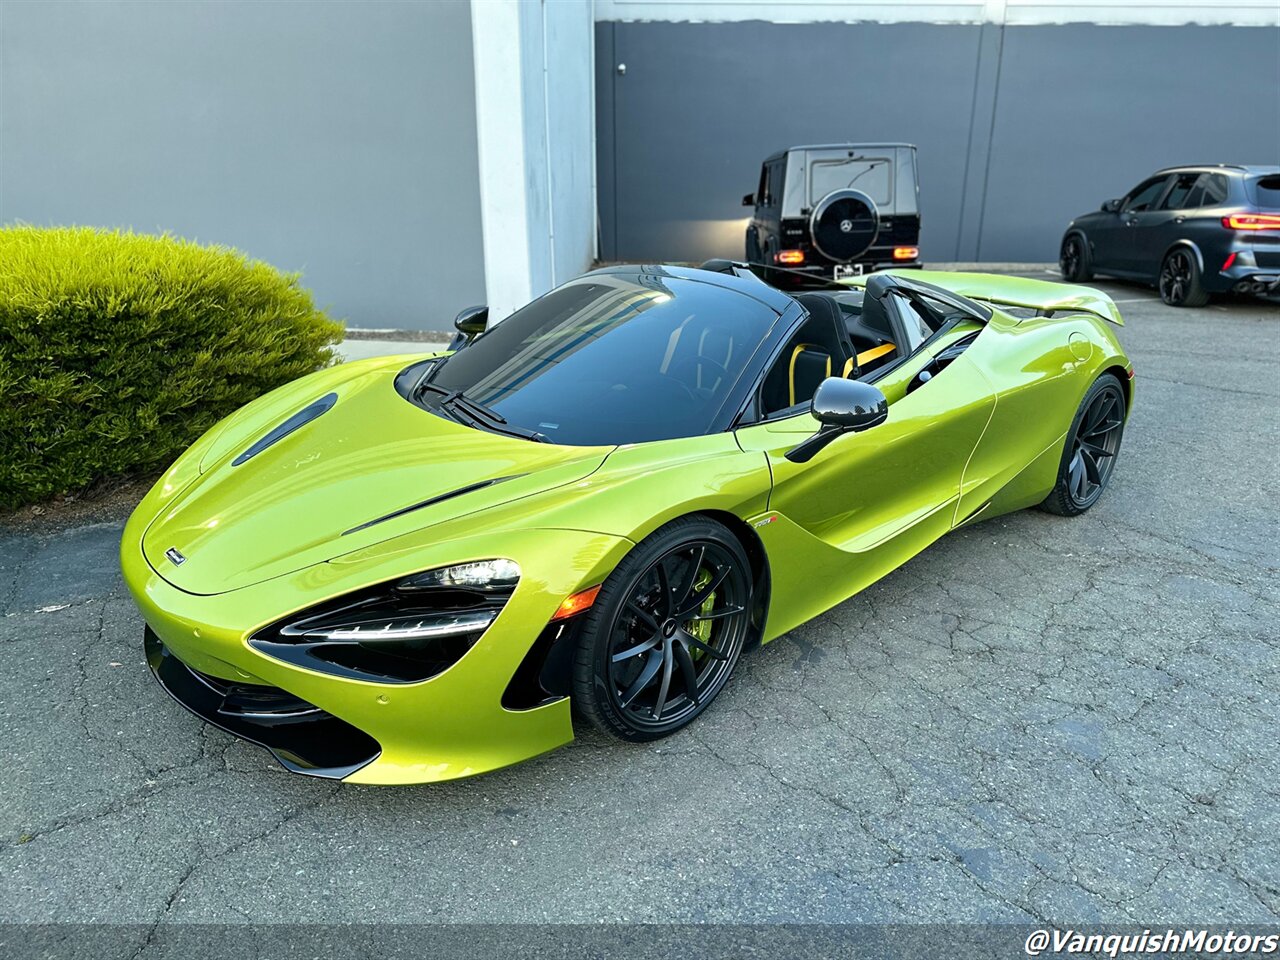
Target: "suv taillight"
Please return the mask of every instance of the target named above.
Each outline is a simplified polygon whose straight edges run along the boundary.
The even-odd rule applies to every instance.
[[[1248,231],[1271,230],[1280,230],[1280,215],[1268,214],[1233,214],[1222,218],[1223,226],[1228,229]]]

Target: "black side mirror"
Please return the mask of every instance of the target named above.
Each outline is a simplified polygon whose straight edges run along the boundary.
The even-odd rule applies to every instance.
[[[1102,212],[1114,213],[1119,211],[1121,204],[1121,199],[1112,199],[1104,202],[1100,208]]]
[[[750,207],[755,205],[755,197],[753,193],[747,193],[742,200],[742,205]]]
[[[819,386],[811,402],[811,413],[821,424],[819,431],[786,453],[787,460],[799,463],[807,462],[836,438],[845,433],[862,431],[883,423],[888,417],[889,407],[884,394],[875,386],[860,381],[832,377],[824,380]]]
[[[448,348],[455,351],[461,349],[486,330],[489,310],[487,306],[481,305],[466,308],[457,315],[454,322],[457,332]]]

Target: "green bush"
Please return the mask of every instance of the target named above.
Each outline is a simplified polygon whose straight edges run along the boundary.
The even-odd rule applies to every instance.
[[[80,489],[98,479],[160,469],[218,420],[268,390],[335,361],[331,346],[342,337],[343,327],[317,309],[296,275],[287,275],[229,248],[207,247],[170,237],[74,228],[0,227],[0,507],[12,507]]]

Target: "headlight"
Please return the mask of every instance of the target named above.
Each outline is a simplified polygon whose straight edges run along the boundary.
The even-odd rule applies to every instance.
[[[519,580],[520,568],[512,560],[494,559],[435,569],[352,594],[292,616],[257,633],[248,641],[252,647],[270,656],[305,668],[357,679],[396,683],[422,681],[442,672],[458,660],[475,644],[500,613]]]
[[[398,589],[407,592],[445,587],[467,587],[488,590],[514,589],[520,575],[519,565],[505,558],[467,563],[433,570],[407,578],[399,583]]]

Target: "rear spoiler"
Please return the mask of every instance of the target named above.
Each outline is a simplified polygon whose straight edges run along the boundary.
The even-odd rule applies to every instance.
[[[1123,325],[1123,320],[1114,302],[1105,293],[1089,287],[1035,279],[978,273],[909,270],[896,274],[907,279],[919,279],[972,299],[996,305],[1032,309],[1045,316],[1061,313],[1087,313],[1118,325]]]
[[[1118,325],[1123,325],[1123,320],[1117,307],[1110,297],[1101,291],[1085,286],[1025,278],[972,273],[940,273],[934,273],[934,283],[969,297],[998,305],[1034,309],[1044,315],[1085,312]]]

